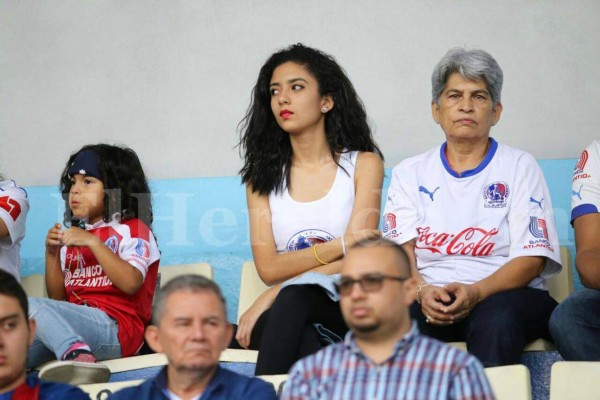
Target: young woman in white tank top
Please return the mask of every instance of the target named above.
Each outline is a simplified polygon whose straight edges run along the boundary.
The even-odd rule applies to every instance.
[[[310,271],[329,275],[339,272],[344,251],[359,240],[379,237],[380,196],[383,178],[383,165],[381,152],[373,140],[363,105],[343,70],[332,57],[317,50],[297,44],[273,54],[261,69],[250,106],[241,126],[242,130],[240,144],[246,160],[240,174],[246,186],[252,249],[257,271],[263,281],[270,286],[241,317],[236,335],[237,343],[244,348],[259,348],[256,374],[286,373],[293,361],[316,350],[313,324],[319,324],[341,335],[345,329],[338,305],[326,295],[320,287],[313,285],[288,286],[282,290],[282,283]]]

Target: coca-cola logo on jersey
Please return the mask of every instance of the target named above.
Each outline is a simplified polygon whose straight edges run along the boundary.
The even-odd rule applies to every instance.
[[[434,253],[453,255],[490,256],[494,248],[495,244],[491,239],[498,233],[498,229],[494,228],[490,230],[472,227],[466,228],[457,233],[432,232],[430,227],[417,227],[418,236],[416,246],[417,249],[421,249],[428,250]]]

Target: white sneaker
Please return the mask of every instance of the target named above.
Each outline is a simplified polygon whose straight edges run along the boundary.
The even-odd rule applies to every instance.
[[[110,369],[106,366],[102,364],[71,361],[57,361],[44,366],[39,373],[39,378],[43,380],[70,384],[75,385],[98,383],[104,383],[108,382],[110,375]]]

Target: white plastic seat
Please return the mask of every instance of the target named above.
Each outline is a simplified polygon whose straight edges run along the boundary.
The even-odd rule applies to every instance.
[[[22,286],[26,293],[28,297],[42,298],[46,298],[48,297],[46,289],[45,280],[45,276],[42,274],[35,274],[20,278]]]
[[[141,369],[164,366],[168,363],[167,356],[163,353],[156,353],[152,354],[115,359],[100,361],[98,362],[109,367],[111,374]],[[251,350],[225,349],[221,354],[219,361],[224,362],[249,363],[256,363],[258,351]]]
[[[204,276],[212,280],[213,278],[213,270],[210,264],[206,263],[195,263],[193,264],[186,264],[167,266],[159,266],[158,272],[160,275],[160,287],[162,287],[168,282],[174,278],[181,275],[188,274],[196,274]]]
[[[258,297],[261,294],[269,288],[261,279],[256,270],[254,262],[249,261],[244,263],[242,267],[238,306],[238,323],[240,317],[254,302]]]
[[[107,360],[97,362],[109,367],[111,374],[141,369],[165,366],[168,362],[167,358],[164,352],[144,355]]]
[[[543,339],[537,339],[533,341],[526,344],[523,350],[524,352],[545,351],[554,351],[555,347],[553,343]],[[449,342],[448,344],[461,350],[467,351],[466,342]]]
[[[599,395],[598,378],[600,378],[600,362],[571,362],[563,361],[554,363],[551,370],[550,391],[550,400],[583,400],[596,399]]]
[[[505,366],[485,368],[485,373],[496,396],[497,400],[530,400],[532,397],[532,393],[530,379],[530,373],[527,367],[523,365],[512,365]]]
[[[562,266],[561,272],[557,275],[547,280],[548,291],[555,300],[560,303],[570,294],[574,291],[574,287],[571,252],[567,246],[560,246],[560,250]]]

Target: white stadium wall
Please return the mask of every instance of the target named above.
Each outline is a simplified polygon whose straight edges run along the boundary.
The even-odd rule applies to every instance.
[[[1,0],[0,13],[0,172],[24,185],[55,185],[68,155],[86,143],[105,142],[125,144],[137,150],[151,179],[161,179],[236,175],[241,163],[237,149],[237,124],[243,116],[260,66],[272,52],[291,43],[302,42],[333,54],[348,73],[366,105],[388,168],[441,142],[443,135],[430,116],[430,76],[433,66],[450,47],[465,46],[486,49],[498,60],[505,74],[503,118],[491,133],[501,142],[528,150],[539,159],[576,158],[581,150],[598,135],[597,109],[600,104],[600,2],[595,0],[574,2],[521,0],[507,1],[390,1],[318,0],[288,1],[66,0]]]

